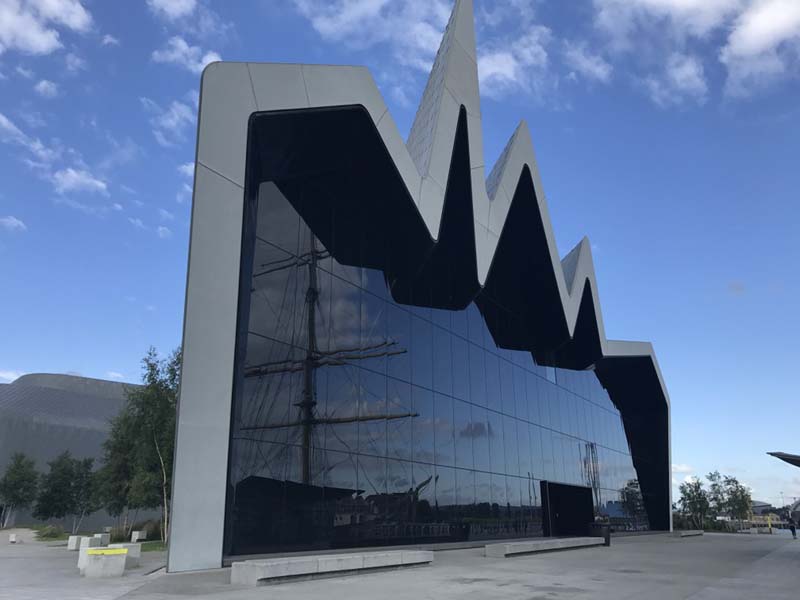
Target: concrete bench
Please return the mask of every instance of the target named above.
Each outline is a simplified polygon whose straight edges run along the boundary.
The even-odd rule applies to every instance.
[[[349,574],[367,570],[429,564],[433,561],[433,551],[404,550],[399,551],[322,555],[250,560],[233,563],[231,569],[231,583],[237,585],[246,585],[253,586],[280,582],[289,578],[306,578]]]
[[[484,556],[489,557],[500,558],[517,555],[585,547],[600,546],[604,545],[604,539],[597,537],[578,537],[574,538],[546,538],[516,542],[486,544],[484,548]]]
[[[126,563],[126,558],[128,551],[126,548],[90,548],[86,550],[86,563],[81,571],[81,575],[88,578],[96,578],[119,577],[124,574]]]
[[[68,538],[67,550],[72,551],[78,551],[80,547],[82,536],[74,535],[70,535]]]
[[[86,563],[88,550],[100,547],[100,539],[93,537],[82,536],[80,541],[79,550],[78,561],[77,565],[79,570],[83,569]]]
[[[108,549],[123,548],[127,550],[125,569],[140,567],[141,548],[142,544],[141,543],[117,543],[113,544],[109,544]]]
[[[17,534],[13,533],[12,533],[10,534],[9,535],[9,543],[12,544],[16,544],[18,540],[17,539]]]
[[[690,537],[701,536],[704,534],[704,530],[683,530],[674,532],[675,536],[682,538],[686,537]]]
[[[146,531],[131,531],[131,543],[135,543],[139,542],[146,541],[147,536]]]
[[[99,539],[100,541],[100,546],[107,546],[110,542],[110,534],[106,533],[97,533],[92,537]]]

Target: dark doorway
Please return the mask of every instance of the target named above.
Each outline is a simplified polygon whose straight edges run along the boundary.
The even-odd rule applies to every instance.
[[[543,536],[588,536],[590,524],[594,517],[593,508],[592,491],[590,487],[560,484],[545,481],[541,481],[541,491],[543,514]]]

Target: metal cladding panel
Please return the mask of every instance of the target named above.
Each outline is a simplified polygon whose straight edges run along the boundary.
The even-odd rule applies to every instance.
[[[307,65],[297,66],[214,62],[205,72],[201,91],[195,188],[184,336],[184,367],[179,410],[174,497],[175,507],[169,568],[173,571],[220,566],[226,472],[240,259],[243,189],[249,176],[253,186],[274,179],[286,197],[297,202],[304,220],[324,224],[324,207],[305,203],[304,185],[318,185],[343,205],[353,228],[370,226],[373,248],[392,253],[388,240],[401,241],[405,253],[425,258],[435,251],[437,240],[449,246],[466,231],[462,216],[472,214],[474,242],[463,249],[476,252],[460,272],[464,289],[476,288],[478,306],[483,294],[522,312],[524,322],[508,325],[502,315],[483,314],[499,346],[530,350],[540,364],[575,369],[594,368],[622,391],[618,405],[624,415],[654,414],[653,431],[661,462],[651,486],[669,488],[669,398],[650,344],[607,341],[604,330],[590,245],[586,239],[560,261],[528,126],[521,122],[485,182],[471,0],[457,0],[406,145],[401,144],[396,126],[370,74],[363,68]],[[452,167],[462,145],[467,149],[469,173]],[[269,136],[253,134],[255,121],[277,124]],[[466,140],[458,140],[460,110],[467,112]],[[465,190],[452,199],[461,208],[445,208],[449,190]],[[347,165],[358,161],[376,168],[372,171],[358,170]],[[352,110],[362,106],[371,129]],[[303,176],[313,163],[316,182]],[[648,393],[631,393],[633,381]],[[457,228],[444,222],[459,214]],[[520,256],[519,247],[530,248],[530,256]],[[380,267],[383,257],[375,255],[373,267]],[[444,230],[450,230],[446,241],[437,239]],[[395,273],[397,277],[414,278],[414,273]],[[343,119],[355,129],[342,130]],[[350,255],[339,258],[345,263],[356,259]],[[255,114],[261,109],[283,111]],[[669,515],[660,520],[668,528]]]
[[[223,515],[225,504],[228,444],[239,278],[243,200],[243,189],[199,164],[196,172],[184,323],[182,377],[180,386],[175,454],[168,568],[172,571],[220,567],[222,558]]]

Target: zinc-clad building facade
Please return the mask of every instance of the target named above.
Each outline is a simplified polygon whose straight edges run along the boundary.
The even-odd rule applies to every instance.
[[[619,530],[670,529],[669,399],[651,344],[606,339],[590,247],[586,238],[561,260],[558,255],[529,129],[522,121],[491,171],[483,163],[472,2],[457,0],[408,139],[403,141],[369,72],[357,67],[215,62],[202,78],[175,465],[169,571],[218,567],[227,559],[250,554],[571,534],[582,532],[597,518]]]

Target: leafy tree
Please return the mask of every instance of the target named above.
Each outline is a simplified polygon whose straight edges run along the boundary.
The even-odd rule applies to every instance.
[[[123,528],[127,531],[129,523],[132,527],[132,521],[129,521],[129,510],[141,508],[133,503],[130,496],[131,482],[133,478],[135,466],[135,454],[136,446],[132,418],[128,409],[124,408],[112,422],[109,436],[104,443],[103,467],[99,470],[99,491],[101,503],[110,515],[118,517],[124,514]]]
[[[92,471],[94,460],[90,458],[80,460],[73,458],[67,450],[49,463],[49,472],[42,477],[40,489],[34,513],[35,518],[44,519],[73,517],[72,534],[77,533],[84,517],[99,509],[96,474]]]
[[[726,506],[728,514],[733,518],[741,520],[748,518],[752,508],[752,502],[750,490],[739,482],[737,478],[729,476],[725,476],[723,482],[723,487],[726,500]]]
[[[94,459],[87,458],[80,460],[75,459],[73,468],[74,478],[72,486],[73,508],[71,512],[73,516],[73,523],[72,534],[77,533],[84,517],[98,510],[101,505],[99,500],[98,479],[97,473],[93,472]]]
[[[712,518],[727,514],[727,506],[725,490],[723,482],[723,478],[718,471],[714,471],[705,476],[709,483],[709,489],[707,493],[709,504],[709,513]]]
[[[105,446],[104,485],[104,500],[108,508],[118,514],[124,509],[160,507],[162,512],[162,539],[166,539],[169,525],[170,509],[170,496],[176,413],[181,357],[180,350],[175,351],[165,359],[160,359],[154,348],[150,348],[143,360],[143,385],[128,389],[126,407],[113,422],[110,436]]]
[[[34,460],[28,458],[22,453],[14,453],[4,475],[0,482],[0,503],[2,503],[2,527],[8,527],[12,521],[12,516],[16,509],[29,507],[34,501],[36,497],[38,478]]]
[[[627,481],[625,485],[621,490],[621,501],[626,514],[635,519],[646,514],[643,498],[638,480],[632,479]]]
[[[680,492],[681,496],[679,503],[682,511],[689,519],[693,526],[699,529],[703,529],[705,521],[709,508],[709,501],[707,493],[703,486],[702,482],[697,478],[693,478],[680,485]]]

